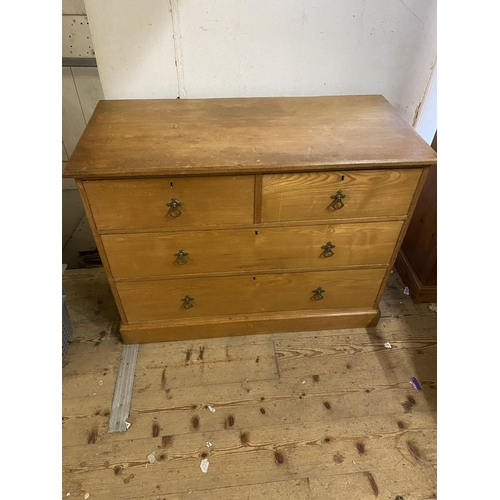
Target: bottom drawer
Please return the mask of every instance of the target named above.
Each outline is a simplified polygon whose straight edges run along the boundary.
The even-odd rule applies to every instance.
[[[118,283],[117,287],[128,322],[158,321],[177,318],[203,317],[268,312],[373,307],[386,270],[386,268],[355,270],[338,270],[323,272],[315,272],[196,278],[191,278]]]

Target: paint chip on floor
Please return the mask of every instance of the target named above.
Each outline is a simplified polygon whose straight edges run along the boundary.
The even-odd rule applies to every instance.
[[[207,459],[203,459],[201,462],[200,467],[202,471],[202,472],[207,473],[209,465],[209,463]]]

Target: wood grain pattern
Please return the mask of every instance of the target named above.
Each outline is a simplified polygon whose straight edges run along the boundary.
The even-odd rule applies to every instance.
[[[126,433],[110,434],[106,433],[112,396],[116,339],[109,330],[98,346],[94,340],[96,330],[119,316],[108,304],[112,294],[102,269],[67,270],[64,279],[70,316],[76,318],[77,341],[69,346],[62,373],[62,498],[83,498],[137,500],[220,498],[316,499],[349,498],[374,498],[374,484],[379,498],[436,499],[437,423],[436,313],[413,306],[410,296],[403,295],[401,281],[394,271],[381,301],[385,314],[376,327],[274,334],[267,336],[232,337],[146,344],[140,346],[130,418],[131,426]],[[412,389],[408,375],[418,377],[424,391]],[[199,468],[204,453],[210,464],[206,475]],[[147,458],[153,451],[157,460],[151,464]],[[95,312],[98,303],[103,301],[101,315]],[[391,342],[393,349],[385,349],[384,342]]]
[[[410,222],[421,191],[425,183],[429,171],[429,167],[426,167],[420,170],[420,174],[410,205],[408,209],[407,218],[404,222],[396,243],[395,248],[385,275],[383,279],[377,296],[376,303],[378,304],[382,296],[390,277],[390,273],[393,267]]]
[[[127,323],[127,318],[116,288],[105,252],[92,211],[90,207],[90,203],[83,182],[77,179],[76,183],[89,221],[89,225],[104,268],[105,269],[109,284],[123,323]]]
[[[351,308],[343,309],[312,311],[299,311],[272,313],[257,313],[226,316],[216,316],[177,320],[173,319],[162,322],[149,322],[121,325],[120,332],[124,343],[143,343],[216,338],[217,337],[231,337],[243,335],[266,334],[278,332],[294,332],[308,330],[351,328],[361,328],[375,326],[380,316],[380,310],[376,308]]]
[[[432,500],[437,498],[437,491],[436,482],[429,473],[433,466],[427,465],[416,467],[410,467],[405,463],[394,469],[380,469],[373,473],[377,486],[378,498],[394,500]],[[319,500],[330,500],[332,491],[336,492],[339,498],[353,499],[357,498],[375,499],[373,491],[365,474],[361,471],[360,473],[332,476],[324,476],[311,479],[309,484],[314,496],[310,497]]]
[[[383,432],[381,427],[396,429],[410,428],[416,430],[432,426],[436,422],[435,397],[429,402],[424,398],[415,396],[406,389],[408,382],[394,383],[370,381],[366,375],[358,387],[353,389],[353,380],[356,376],[349,377],[349,382],[338,386],[343,374],[337,373],[328,379],[322,374],[320,385],[313,383],[311,375],[301,379],[297,377],[284,380],[263,380],[243,383],[208,385],[162,390],[153,385],[144,384],[146,380],[143,376],[138,391],[134,393],[132,414],[133,426],[127,433],[127,440],[136,440],[152,435],[152,423],[156,422],[160,431],[178,437],[183,436],[187,439],[193,434],[192,417],[198,416],[198,431],[205,433],[216,433],[221,430],[283,427],[313,425],[318,422],[333,423],[337,430],[341,427],[348,427],[350,434],[356,436],[366,435],[367,430],[363,425],[371,424],[370,433]],[[63,448],[87,444],[88,428],[97,429],[96,443],[103,445],[116,443],[117,439],[106,432],[109,406],[108,399],[95,396],[91,398],[69,399],[62,405],[65,418],[63,437]],[[380,370],[370,370],[369,375],[384,373]],[[77,419],[88,418],[86,425],[82,425]],[[208,406],[216,410],[212,416]],[[389,415],[389,418],[372,418]]]
[[[418,200],[404,240],[401,247],[402,250],[411,263],[415,273],[419,277],[423,286],[437,286],[437,169],[437,165],[434,165],[429,168],[429,172],[421,193]],[[437,134],[431,146],[437,151]]]
[[[401,431],[393,420],[392,429],[363,436],[367,452],[361,457],[357,450],[360,435],[353,435],[341,428],[321,422],[313,426],[281,426],[277,428],[249,429],[248,434],[250,440],[248,444],[241,443],[242,430],[232,430],[207,433],[199,431],[197,440],[176,437],[174,449],[163,452],[160,446],[161,438],[145,438],[111,447],[99,444],[76,446],[67,449],[62,488],[66,491],[79,491],[74,482],[78,478],[80,484],[99,492],[100,498],[131,498],[158,493],[176,493],[184,491],[187,485],[196,490],[238,486],[242,480],[240,471],[244,471],[245,483],[251,484],[311,476],[322,476],[371,472],[377,478],[377,471],[392,469],[394,474],[403,459],[407,464],[427,466],[430,471],[435,458],[433,446],[428,444],[436,439],[436,432],[428,429]],[[210,465],[207,475],[200,473],[200,463],[204,452]],[[413,459],[407,448],[407,441],[420,453],[420,460]],[[159,460],[147,467],[147,456],[154,450]],[[204,444],[208,439],[215,443],[214,448],[207,450]],[[329,442],[325,442],[325,436],[335,433],[338,437]],[[73,481],[69,481],[69,471],[75,472]],[[344,458],[341,462],[333,460],[335,456]],[[189,441],[189,446],[179,447]],[[366,492],[371,490],[366,482]]]
[[[210,361],[203,370],[204,361],[177,365],[177,378],[173,380],[174,367],[166,377],[161,368],[149,369],[141,365],[137,371],[131,419],[133,425],[126,436],[129,441],[151,435],[152,422],[156,422],[161,432],[187,437],[193,433],[191,422],[193,415],[198,417],[198,430],[204,434],[223,430],[312,425],[318,421],[335,422],[337,428],[343,426],[349,429],[350,434],[360,436],[366,433],[366,425],[371,424],[370,433],[383,432],[383,428],[418,429],[429,427],[436,423],[436,347],[422,355],[418,355],[419,346],[405,349],[408,364],[401,373],[398,369],[399,358],[392,366],[388,358],[380,360],[377,351],[365,351],[337,357],[329,363],[328,360],[299,358],[293,362],[297,370],[295,376],[289,363],[286,377],[242,379],[250,364],[247,358],[241,360],[232,356],[231,339],[226,339],[230,357],[221,360],[214,366]],[[84,388],[80,397],[65,397],[63,407],[64,422],[63,447],[86,444],[85,428],[98,428],[97,444],[110,444],[119,441],[105,432],[111,396],[101,393],[92,396],[93,386],[86,393]],[[409,391],[408,372],[417,373],[425,392]],[[188,385],[182,386],[183,373],[195,373],[197,367],[198,377],[188,377]],[[161,344],[147,344],[148,351],[162,356],[155,348]],[[241,373],[234,379],[228,379],[229,369],[236,373],[239,367]],[[323,364],[330,364],[331,371],[320,371]],[[345,364],[353,364],[357,369],[347,369]],[[82,425],[82,417],[87,417],[88,425]],[[229,415],[233,417],[233,422],[226,422]],[[329,341],[335,346],[335,337]],[[281,373],[281,361],[277,359],[278,364]],[[217,411],[211,413],[209,405]],[[209,349],[211,339],[205,345]],[[391,418],[372,418],[383,416]]]
[[[195,174],[200,175],[211,174],[215,170],[220,173],[257,173],[267,171],[299,170],[343,168],[347,165],[362,168],[377,166],[428,165],[435,163],[435,155],[425,142],[382,96],[378,95],[352,96],[210,99],[136,100],[101,100],[67,166],[64,176],[79,178],[98,178]]]
[[[272,174],[263,176],[263,194],[262,221],[267,222],[321,220],[329,220],[340,218],[399,215],[406,215],[421,173],[421,168],[402,170],[378,170],[291,174]],[[335,210],[330,206],[333,201],[331,197],[340,190],[345,195],[343,208]]]
[[[256,174],[255,177],[255,186],[254,191],[255,195],[254,204],[254,223],[261,223],[262,196],[262,178],[263,178],[262,174]]]
[[[277,270],[328,268],[339,266],[370,265],[377,264],[388,265],[393,252],[395,243],[403,222],[379,222],[366,224],[343,224],[316,226],[301,226],[286,228],[261,228],[237,230],[214,230],[167,233],[109,234],[101,237],[115,279],[139,279],[154,277],[170,277],[205,273]],[[325,258],[323,247],[328,241],[335,245],[332,256]],[[175,255],[181,249],[188,254],[181,265]]]
[[[246,276],[188,278],[156,281],[122,282],[116,284],[129,322],[158,321],[179,318],[187,318],[267,312],[291,311],[365,307],[372,307],[385,269],[372,269],[344,270],[320,272],[269,274]],[[313,300],[313,290],[321,286],[325,291],[322,300]],[[183,299],[187,295],[194,299],[191,309],[185,309]]]
[[[200,226],[221,225],[235,223],[253,223],[254,201],[254,176],[229,176],[225,177],[195,178],[174,178],[96,181],[83,182],[97,226],[99,230],[119,229],[176,228],[192,225]],[[183,213],[177,217],[170,216],[167,203],[174,198],[183,204],[178,209]]]
[[[411,298],[417,303],[437,302],[437,281],[435,285],[423,285],[420,279],[405,253],[401,247],[396,259],[395,266],[409,289]],[[431,273],[432,276],[437,269],[437,260],[434,260],[436,267]],[[434,281],[431,276],[430,281]]]
[[[331,327],[372,327],[380,316],[379,301],[429,167],[435,163],[435,152],[409,127],[382,96],[340,96],[334,97],[200,100],[101,101],[64,173],[80,179],[103,261],[122,315],[121,333],[125,343],[264,333],[276,331]],[[321,301],[312,301],[314,288],[327,290]],[[323,251],[329,241],[335,248],[328,260]],[[178,209],[168,208],[167,203],[178,199]],[[343,201],[336,203],[331,196],[341,192]]]
[[[429,173],[416,206],[398,257],[395,264],[400,274],[409,287],[410,295],[415,302],[436,302],[437,298],[437,164],[429,168]],[[431,145],[437,152],[437,131]]]

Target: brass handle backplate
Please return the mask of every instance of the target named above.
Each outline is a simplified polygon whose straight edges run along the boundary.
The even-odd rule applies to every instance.
[[[329,198],[333,199],[332,203],[329,206],[335,210],[339,210],[345,206],[342,200],[346,197],[345,193],[344,195],[341,190],[339,190]]]
[[[180,300],[184,302],[182,306],[184,309],[188,309],[192,308],[194,304],[190,303],[195,299],[187,295]]]
[[[175,263],[179,264],[180,265],[184,265],[188,263],[187,259],[185,257],[189,255],[189,253],[181,249],[179,249],[179,251],[173,254],[178,258],[176,258]]]
[[[318,289],[313,290],[314,295],[313,295],[312,299],[316,301],[321,300],[324,298],[322,294],[325,293],[325,290],[320,287],[316,288]]]
[[[331,250],[336,247],[329,241],[326,244],[321,247],[323,249],[322,256],[326,258],[328,258],[334,255],[334,252]]]
[[[169,207],[168,215],[173,218],[176,218],[183,214],[182,213],[182,212],[178,207],[182,206],[182,203],[173,197],[166,205]]]

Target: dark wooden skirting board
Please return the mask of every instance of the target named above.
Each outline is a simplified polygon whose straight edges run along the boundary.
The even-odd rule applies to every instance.
[[[410,295],[414,302],[418,303],[431,302],[437,302],[437,286],[426,286],[421,283],[419,279],[404,252],[401,248],[396,260],[395,266],[404,282],[406,283],[409,289]]]
[[[411,219],[397,259],[395,265],[401,276],[409,288],[411,297],[417,303],[437,301],[437,163],[430,167],[429,172]],[[437,131],[430,147],[437,152]]]

